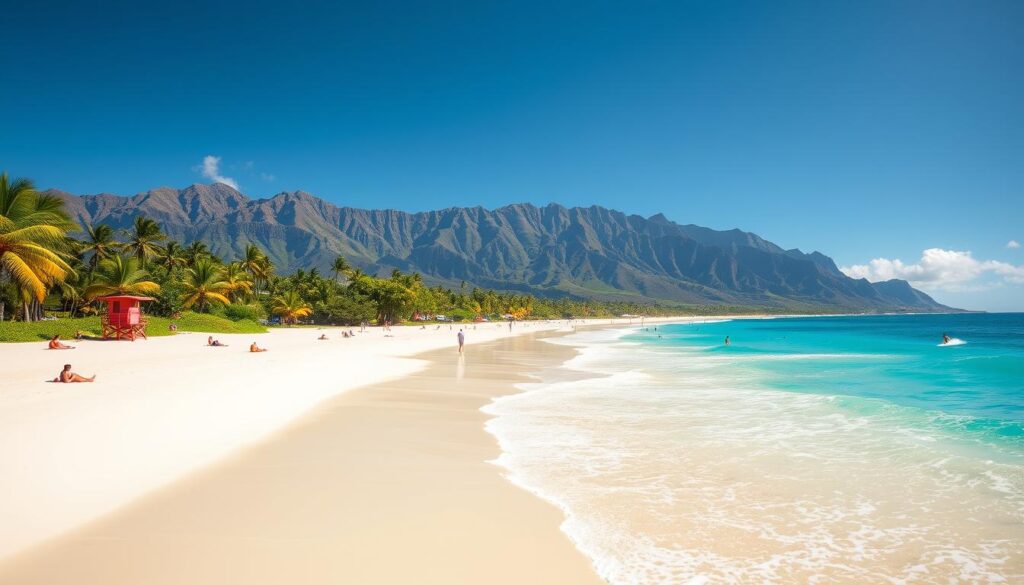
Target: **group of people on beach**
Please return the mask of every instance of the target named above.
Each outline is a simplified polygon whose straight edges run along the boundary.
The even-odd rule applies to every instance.
[[[351,330],[346,331],[342,331],[343,338],[354,338],[356,334],[353,330],[349,329]],[[317,339],[322,341],[330,339],[325,335],[327,334],[322,334]]]
[[[214,338],[213,336],[209,336],[207,342],[207,346],[214,347],[228,347],[227,345]],[[269,351],[265,348],[260,348],[254,340],[249,349],[250,353],[257,353]]]
[[[65,364],[64,368],[53,381],[62,383],[93,382],[97,376],[86,377],[73,372],[71,364]],[[62,343],[59,334],[53,336],[48,343],[48,349],[55,350],[62,350],[75,349],[75,347]],[[464,329],[460,328],[456,336],[458,345],[458,353],[463,354],[465,345],[465,334]],[[207,338],[207,347],[229,347],[211,335]],[[259,347],[254,340],[249,348],[250,353],[260,353],[268,351],[268,349]],[[348,338],[355,337],[355,332],[350,330],[342,332],[343,337]],[[385,333],[390,332],[391,328],[391,321],[385,321],[383,329]],[[85,336],[80,330],[75,335],[76,339],[81,339]],[[321,334],[317,339],[322,341],[328,339],[327,334]],[[367,325],[364,321],[361,325],[361,331],[365,331]],[[510,332],[513,325],[510,320],[509,325]],[[725,344],[729,345],[728,337]],[[436,329],[441,329],[439,324]]]
[[[65,364],[57,377],[51,380],[56,383],[70,383],[93,382],[97,376],[86,377],[73,372],[71,364]],[[60,335],[56,334],[48,341],[48,350],[71,350],[76,347],[68,345],[60,341]],[[76,338],[81,339],[79,336],[80,331],[76,333]]]

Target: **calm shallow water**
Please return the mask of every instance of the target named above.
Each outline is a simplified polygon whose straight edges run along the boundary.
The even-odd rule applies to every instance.
[[[611,583],[793,582],[908,583],[1024,582],[1024,315],[931,315],[746,320],[652,327],[639,331],[579,333],[556,342],[582,346],[582,353],[564,366],[600,375],[579,381],[541,381],[490,405],[488,429],[497,436],[504,452],[498,463],[508,468],[513,480],[564,508],[568,518],[563,528]],[[938,347],[943,331],[967,343]]]

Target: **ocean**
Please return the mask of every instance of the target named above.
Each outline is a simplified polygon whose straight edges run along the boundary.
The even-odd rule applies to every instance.
[[[638,327],[625,331],[578,332],[550,342],[578,346],[580,354],[515,394],[497,399],[484,410],[493,416],[486,426],[503,448],[498,461],[511,480],[560,507],[567,516],[562,528],[609,583],[620,584],[723,583],[1024,583],[1024,313],[745,319]],[[940,346],[944,332],[955,340]]]

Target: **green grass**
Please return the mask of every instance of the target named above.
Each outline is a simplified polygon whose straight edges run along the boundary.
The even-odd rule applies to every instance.
[[[262,325],[250,320],[244,320],[233,321],[213,315],[188,312],[183,314],[181,318],[175,321],[180,331],[220,333],[263,333],[268,330]],[[150,328],[159,327],[164,331],[168,330],[170,320],[158,317],[150,317]]]
[[[81,330],[88,336],[99,338],[101,334],[100,317],[93,316],[82,318],[65,318],[54,321],[33,322],[29,323],[4,321],[0,323],[0,342],[36,342],[50,339],[56,333],[66,340],[73,339],[76,331]],[[175,321],[179,331],[218,333],[266,333],[266,328],[252,321],[247,320],[233,321],[213,315],[187,312],[181,318]],[[148,337],[157,337],[171,335],[169,327],[171,320],[163,317],[147,316],[149,323],[146,332]]]

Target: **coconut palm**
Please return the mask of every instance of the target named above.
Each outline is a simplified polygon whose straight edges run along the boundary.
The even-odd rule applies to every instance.
[[[82,254],[91,254],[88,264],[90,269],[94,269],[102,261],[111,258],[122,245],[115,240],[115,231],[107,224],[91,224],[85,226],[86,237],[80,244],[79,249]]]
[[[210,258],[210,252],[207,245],[203,242],[198,240],[192,242],[184,249],[183,253],[188,266],[193,266],[203,258]]]
[[[332,263],[331,268],[334,273],[336,282],[340,277],[343,273],[347,276],[351,267],[347,260],[344,256],[338,255]]]
[[[129,232],[128,240],[124,245],[125,249],[139,261],[139,266],[144,268],[148,260],[157,255],[160,250],[158,242],[166,240],[167,236],[162,232],[160,226],[155,220],[140,215],[135,218],[132,231]]]
[[[73,316],[78,305],[83,299],[81,290],[76,282],[72,282],[70,278],[56,283],[54,289],[59,292],[64,309],[69,312],[69,316]]]
[[[321,279],[307,288],[307,298],[312,301],[318,303],[325,303],[332,299],[337,293],[337,285],[334,281],[326,279]]]
[[[66,233],[75,227],[63,209],[63,202],[55,197],[39,194],[29,179],[9,179],[7,173],[0,173],[0,273],[6,273],[22,293],[23,298],[40,302],[45,298],[48,287],[64,279],[72,270],[66,261],[68,248]]]
[[[233,262],[224,267],[222,280],[228,285],[227,296],[233,301],[252,292],[253,281],[251,277],[244,269],[241,262]]]
[[[272,271],[272,265],[264,252],[257,246],[253,244],[247,244],[243,257],[240,262],[242,267],[251,277],[256,289],[260,283],[266,283],[270,276]]]
[[[170,272],[178,267],[185,266],[187,262],[181,245],[175,241],[169,241],[166,245],[161,248],[154,259],[155,263]]]
[[[311,285],[322,279],[318,268],[312,267],[310,271],[306,277],[306,284]]]
[[[312,314],[312,309],[302,298],[297,291],[291,290],[274,298],[272,304],[272,310],[273,314],[280,316],[284,324],[294,324],[300,318],[306,317]]]
[[[186,270],[183,286],[185,291],[182,296],[182,303],[185,308],[195,308],[200,311],[205,311],[213,304],[229,304],[230,300],[227,295],[231,292],[229,285],[223,278],[223,269],[208,258],[199,258],[194,265]]]
[[[284,290],[287,290],[290,286],[289,281],[285,278],[275,275],[271,275],[266,281],[264,291],[272,297],[277,295]]]
[[[286,278],[287,286],[294,290],[302,290],[306,284],[307,278],[307,274],[303,269],[299,268],[290,276]]]
[[[160,290],[159,284],[149,280],[149,273],[141,267],[137,258],[117,255],[100,262],[93,274],[93,282],[85,288],[83,296],[90,301],[98,297],[115,294],[122,295],[146,295],[155,293]]]

